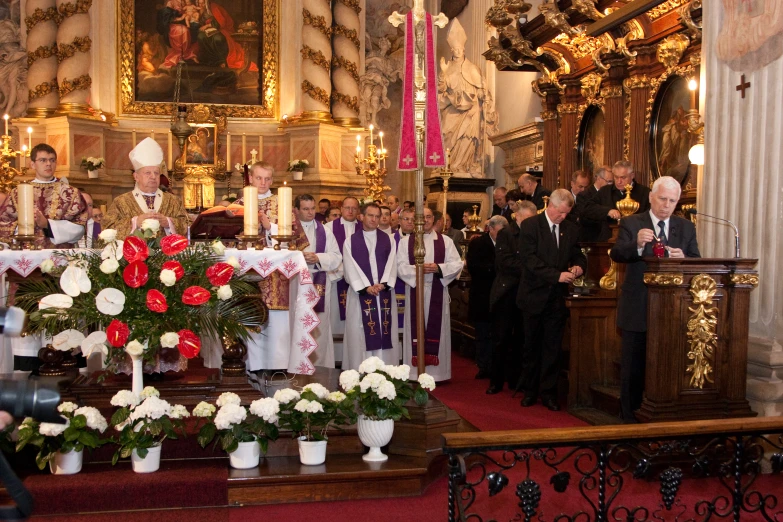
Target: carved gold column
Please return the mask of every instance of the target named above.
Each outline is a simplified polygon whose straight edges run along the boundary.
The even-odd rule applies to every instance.
[[[54,113],[58,105],[59,97],[57,82],[57,71],[58,67],[56,38],[57,34],[57,12],[55,0],[27,0],[25,20],[27,31],[28,67],[29,104],[27,114],[34,117],[46,117]]]
[[[560,117],[560,166],[558,174],[559,187],[570,187],[570,175],[579,168],[578,152],[575,146],[578,136],[577,119],[579,95],[582,83],[578,80],[563,81],[565,88],[564,102],[558,105],[557,110]]]
[[[332,23],[332,15],[330,2],[325,0],[303,0],[302,5],[303,20],[301,53],[303,80],[301,86],[304,96],[302,100],[302,121],[316,121],[331,122],[331,74],[332,52],[331,45]]]
[[[360,16],[361,9],[359,0],[335,0],[333,7],[334,24],[332,28],[333,34],[332,82],[333,88],[331,99],[332,116],[335,123],[351,127],[360,126],[359,111],[359,71],[360,49]]]
[[[649,136],[646,130],[646,113],[650,91],[650,78],[648,74],[650,66],[655,64],[656,46],[647,46],[634,48],[637,53],[636,65],[631,69],[631,76],[624,81],[625,94],[630,97],[630,102],[626,104],[626,112],[625,119],[628,153],[628,159],[632,162],[636,175],[636,181],[648,187],[650,183],[650,175]]]
[[[604,108],[605,124],[605,150],[604,157],[606,164],[611,165],[615,162],[624,159],[624,134],[625,104],[622,83],[626,75],[626,66],[627,61],[624,56],[612,53],[605,59],[605,63],[609,66],[608,77],[602,82],[601,95],[605,102]]]
[[[89,108],[88,103],[92,81],[89,74],[90,60],[90,52],[92,41],[89,35],[90,29],[89,10],[92,4],[92,0],[57,0],[57,5],[60,21],[57,33],[57,41],[58,49],[57,58],[59,63],[57,74],[59,87],[60,101],[57,111],[61,113],[70,114],[76,113],[89,114]]]

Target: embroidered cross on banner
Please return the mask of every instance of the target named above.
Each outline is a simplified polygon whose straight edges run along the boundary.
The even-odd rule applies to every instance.
[[[403,157],[403,162],[407,165],[405,166],[410,166],[410,164],[415,160],[409,155],[404,158]]]

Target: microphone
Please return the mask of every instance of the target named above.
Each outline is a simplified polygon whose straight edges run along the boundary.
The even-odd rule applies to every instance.
[[[738,259],[740,258],[740,241],[739,232],[737,226],[732,222],[726,219],[718,217],[705,214],[698,212],[695,208],[691,208],[687,210],[686,209],[686,213],[692,215],[698,215],[720,221],[727,223],[734,229],[735,233],[735,258]]]

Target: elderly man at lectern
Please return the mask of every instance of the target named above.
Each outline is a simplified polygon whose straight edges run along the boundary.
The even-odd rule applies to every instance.
[[[104,218],[103,229],[116,229],[118,239],[123,239],[134,232],[147,219],[158,220],[165,235],[174,234],[187,235],[189,220],[183,204],[179,198],[167,192],[160,191],[160,166],[163,161],[163,151],[156,141],[150,138],[145,138],[128,154],[134,169],[133,174],[136,184],[132,191],[119,196],[112,201]]]

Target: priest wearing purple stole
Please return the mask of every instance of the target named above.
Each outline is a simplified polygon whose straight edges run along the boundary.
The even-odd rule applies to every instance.
[[[458,277],[463,267],[459,252],[451,239],[433,230],[435,221],[432,210],[424,208],[424,240],[425,248],[424,271],[425,294],[424,298],[425,336],[425,371],[437,381],[449,380],[451,376],[451,350],[450,319],[448,285]],[[398,248],[397,264],[398,276],[406,282],[406,301],[403,352],[403,362],[411,366],[411,378],[415,379],[417,375],[416,305],[415,301],[416,271],[414,256],[415,236],[412,234],[401,239]]]
[[[400,216],[400,227],[392,236],[395,242],[395,248],[398,249],[401,238],[411,234],[414,229],[414,211],[408,208],[401,211]],[[400,330],[404,329],[404,320],[406,284],[402,279],[398,277],[394,288],[396,297],[398,313],[398,325]]]
[[[329,272],[328,277],[333,286],[332,298],[327,304],[330,308],[330,318],[332,329],[332,335],[344,335],[346,312],[348,285],[344,278],[343,263],[338,268]],[[323,225],[332,232],[341,253],[347,239],[355,232],[357,225],[357,219],[359,212],[359,201],[353,197],[347,197],[342,201],[341,212],[341,217]],[[335,357],[336,361],[342,361],[342,345],[335,345]]]
[[[393,288],[397,277],[396,250],[393,239],[386,233],[378,229],[381,213],[380,207],[372,202],[365,206],[361,230],[354,233],[345,243],[343,249],[343,264],[345,279],[350,286],[347,296],[346,317],[350,318],[345,329],[342,370],[358,370],[362,361],[371,356],[380,357],[386,364],[399,365],[400,354],[398,327],[396,318],[397,308]]]
[[[314,286],[321,296],[314,308],[320,319],[320,323],[311,333],[319,345],[310,359],[314,365],[331,368],[335,368],[334,346],[330,321],[330,300],[333,286],[328,279],[328,272],[336,269],[340,266],[342,258],[339,248],[332,232],[319,222],[316,218],[316,203],[314,197],[308,194],[295,197],[294,203],[295,211],[310,244],[302,251],[313,279]]]

